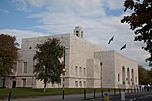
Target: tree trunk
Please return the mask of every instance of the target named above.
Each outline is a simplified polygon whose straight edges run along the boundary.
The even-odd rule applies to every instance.
[[[43,90],[45,94],[46,90],[46,82],[44,82],[44,90]]]

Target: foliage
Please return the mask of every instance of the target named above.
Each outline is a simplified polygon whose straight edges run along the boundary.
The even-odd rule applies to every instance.
[[[0,76],[9,76],[7,75],[11,74],[11,69],[16,62],[17,58],[17,52],[18,48],[17,47],[18,43],[14,42],[16,41],[16,38],[17,37],[8,35],[0,34]]]
[[[128,23],[130,25],[130,29],[133,30],[134,30],[135,36],[135,41],[142,41],[147,44],[146,45],[145,47],[141,47],[150,53],[150,57],[145,60],[148,62],[149,62],[149,66],[152,66],[152,0],[127,0],[124,2],[125,10],[126,12],[128,8],[129,9],[133,12],[129,15],[128,16],[124,16],[124,18],[120,21],[123,23]]]
[[[44,83],[44,89],[46,86],[46,84],[51,82],[53,85],[55,82],[58,83],[62,80],[61,79],[60,77],[64,67],[64,65],[61,61],[61,57],[63,57],[63,53],[64,47],[62,46],[60,46],[59,40],[58,40],[54,38],[53,39],[49,39],[45,42],[42,44],[38,44],[36,48],[37,48],[36,54],[35,55],[33,59],[36,60],[36,63],[34,72],[37,79],[43,81]]]
[[[148,70],[144,68],[141,66],[139,66],[139,84],[143,85],[152,84],[152,70]]]

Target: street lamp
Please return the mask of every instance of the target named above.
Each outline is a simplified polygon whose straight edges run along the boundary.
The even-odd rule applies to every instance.
[[[66,73],[65,64],[65,59],[66,49],[70,49],[69,48],[64,46],[63,49],[63,56],[64,54],[63,59],[63,63],[64,67],[62,71],[63,71],[63,75],[62,79],[63,77],[62,90],[62,100],[64,101],[64,93],[65,83],[64,85],[65,81],[65,71]]]
[[[62,100],[64,101],[64,90],[65,86],[64,88],[65,83],[64,85],[65,81],[65,77],[64,79],[65,75],[65,73],[66,69],[64,67],[63,72],[63,76],[62,89]]]

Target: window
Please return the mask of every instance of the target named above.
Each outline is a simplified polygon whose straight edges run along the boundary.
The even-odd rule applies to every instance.
[[[23,73],[27,73],[27,62],[24,62],[23,65]]]
[[[17,65],[18,64],[13,64],[12,67],[14,69],[16,69]]]
[[[86,81],[84,81],[84,89],[86,86]]]
[[[86,70],[85,67],[83,73],[84,71],[84,75],[86,75]]]
[[[76,31],[76,33],[79,33],[79,31]]]
[[[78,69],[76,65],[75,68],[75,75],[79,75],[77,73],[77,69]]]
[[[78,87],[78,81],[75,81],[75,87]]]
[[[132,68],[131,72],[132,76],[131,82],[132,80],[132,85],[134,85],[134,70]]]
[[[118,83],[120,80],[120,75],[118,73]]]
[[[82,74],[82,68],[80,66],[80,72],[79,72],[81,76]]]
[[[22,79],[22,82],[23,86],[21,87],[26,87],[26,79]]]
[[[125,77],[126,79],[125,74],[126,76],[125,71],[125,67],[123,65],[122,70],[122,84],[125,84],[125,80],[126,82]]]
[[[128,84],[130,84],[130,70],[131,69],[127,68],[127,78],[128,82],[127,80]]]
[[[76,34],[77,37],[79,37],[79,34]]]
[[[83,82],[79,81],[79,86],[82,87],[82,83]]]
[[[31,45],[29,48],[30,49],[32,49]]]
[[[17,64],[13,64],[12,67],[12,68],[11,70],[14,75],[16,72],[16,70]]]

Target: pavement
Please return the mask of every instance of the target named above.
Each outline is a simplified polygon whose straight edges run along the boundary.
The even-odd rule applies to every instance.
[[[12,99],[11,101],[104,101],[104,97],[101,97],[101,93],[97,93],[95,98],[94,99],[94,94],[88,94],[86,95],[86,99],[83,98],[85,97],[81,94],[71,95],[65,95],[65,99],[63,100],[62,100],[62,96],[46,96],[38,97],[30,98],[26,98]],[[134,93],[126,94],[125,98],[127,99],[124,101],[152,101],[152,92],[146,92],[144,93]],[[110,97],[110,101],[121,101],[121,98],[119,93],[118,93],[115,95],[114,96],[111,92]],[[9,101],[7,100],[0,100],[1,101]]]

